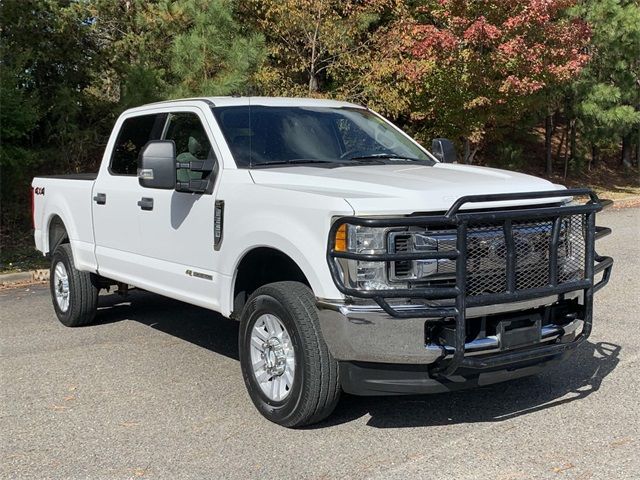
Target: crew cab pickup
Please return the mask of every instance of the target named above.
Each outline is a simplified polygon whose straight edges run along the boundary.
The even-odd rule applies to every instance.
[[[595,215],[605,205],[590,189],[570,189],[521,173],[457,164],[452,142],[435,138],[430,152],[371,109],[331,100],[242,97],[210,97],[161,102],[127,110],[116,122],[97,174],[38,177],[32,181],[36,247],[51,258],[51,294],[56,315],[65,326],[89,325],[96,316],[99,290],[117,287],[119,293],[135,287],[193,304],[239,320],[239,350],[242,373],[250,398],[265,418],[290,428],[320,421],[331,413],[342,391],[363,395],[418,394],[489,384],[539,372],[545,366],[562,360],[588,338],[592,328],[593,296],[609,279],[613,259],[596,254],[595,241],[611,231],[595,225]]]

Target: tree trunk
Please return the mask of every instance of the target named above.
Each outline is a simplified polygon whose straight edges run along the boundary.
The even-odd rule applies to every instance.
[[[471,151],[469,156],[468,161],[469,164],[473,164],[473,161],[477,152],[479,151],[479,146],[475,146],[472,151]]]
[[[631,160],[632,152],[632,147],[631,136],[632,135],[628,134],[623,137],[622,141],[621,162],[622,166],[628,168],[632,168],[632,158]]]
[[[318,82],[317,76],[314,72],[310,72],[309,85],[309,93],[311,94],[317,92],[319,87]]]
[[[556,154],[556,158],[561,160],[561,156],[563,151],[563,147],[564,147],[567,134],[567,130],[563,129],[561,133],[561,136],[559,144],[557,148]]]
[[[548,113],[545,119],[545,141],[546,163],[546,173],[547,177],[551,177],[553,173],[553,167],[552,144],[552,140],[554,125],[553,113]]]
[[[576,127],[576,119],[572,119],[570,122],[570,146],[569,161],[575,161],[576,155],[576,138],[577,134]]]
[[[468,164],[470,159],[470,143],[468,138],[464,136],[463,143],[464,147],[463,162],[464,164]]]
[[[635,165],[638,168],[640,168],[640,128],[638,128],[637,133],[636,144]]]
[[[569,131],[568,133],[567,146],[567,150],[565,150],[564,174],[565,181],[568,175],[569,163],[575,158],[576,140],[576,119],[571,119],[568,126]]]
[[[599,149],[596,145],[592,143],[591,146],[591,156],[588,168],[589,171],[594,167],[597,165],[599,158]]]

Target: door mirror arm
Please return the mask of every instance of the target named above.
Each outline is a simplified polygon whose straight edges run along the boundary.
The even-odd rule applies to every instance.
[[[186,162],[177,162],[177,169],[187,169],[194,172],[204,172],[208,173],[213,171],[215,166],[215,159],[209,159],[205,160],[201,160]]]
[[[192,179],[188,181],[176,181],[176,191],[180,192],[191,193],[205,193],[209,192],[210,179]]]

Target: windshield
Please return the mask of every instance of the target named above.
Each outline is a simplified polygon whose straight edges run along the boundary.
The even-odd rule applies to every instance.
[[[384,120],[367,110],[359,108],[309,107],[277,107],[256,105],[246,106],[214,107],[213,111],[238,167],[251,167],[302,163],[348,165],[405,161],[426,162],[431,165],[435,163],[430,156],[409,139]]]

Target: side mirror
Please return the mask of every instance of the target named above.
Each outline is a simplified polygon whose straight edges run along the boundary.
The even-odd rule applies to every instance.
[[[437,138],[432,140],[432,153],[440,162],[445,163],[455,163],[457,160],[457,156],[454,144],[450,140],[443,138]]]
[[[176,184],[176,147],[173,141],[164,140],[160,141],[149,141],[142,150],[140,155],[138,173],[138,179],[140,185],[147,188],[164,189],[174,189]]]

